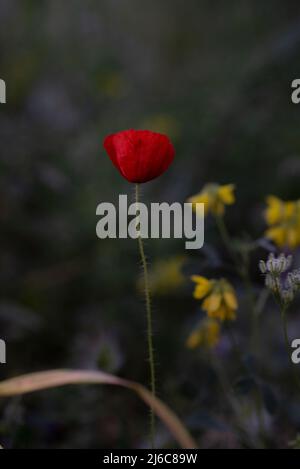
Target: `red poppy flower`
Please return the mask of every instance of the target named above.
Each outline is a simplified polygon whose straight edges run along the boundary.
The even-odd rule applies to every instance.
[[[107,136],[104,141],[103,145],[113,163],[117,168],[125,179],[133,183],[141,183],[149,181],[161,175],[169,166],[173,161],[175,152],[174,148],[168,137],[162,134],[153,132],[146,130],[126,130]]]

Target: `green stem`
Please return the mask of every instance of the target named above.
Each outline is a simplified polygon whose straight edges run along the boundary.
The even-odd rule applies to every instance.
[[[231,256],[235,266],[236,271],[243,281],[248,299],[250,311],[251,311],[252,330],[251,337],[251,348],[253,351],[257,351],[258,345],[258,323],[256,315],[256,305],[255,296],[251,285],[251,281],[249,275],[249,262],[248,258],[243,258],[243,255],[240,259],[235,250],[232,244],[232,240],[228,231],[222,215],[216,215],[215,217],[219,232],[223,242],[228,252]]]
[[[234,391],[226,373],[217,356],[211,351],[210,356],[211,364],[221,386],[223,392],[233,413],[234,422],[237,431],[240,435],[242,440],[246,440],[251,447],[262,447],[259,441],[254,440],[254,438],[247,433],[243,419],[243,413],[242,408],[240,402],[236,399]]]
[[[224,219],[222,215],[215,215],[215,219],[218,227],[219,232],[223,242],[229,253],[232,257],[235,263],[236,267],[236,268],[240,272],[239,261],[234,250],[230,236],[224,221]]]
[[[252,313],[252,317],[250,345],[253,355],[259,356],[261,352],[261,343],[259,333],[260,329],[259,328],[259,320],[262,313],[265,307],[267,301],[270,295],[270,291],[268,289],[264,288],[258,296],[257,301],[255,298],[253,292],[248,292],[249,300],[251,308]],[[249,288],[251,288],[251,284],[249,281]]]
[[[153,337],[152,318],[151,301],[151,297],[150,293],[148,271],[147,262],[144,249],[144,244],[141,235],[139,235],[138,240],[139,250],[142,263],[143,272],[144,280],[144,287],[146,307],[147,323],[147,333],[148,351],[148,355],[150,371],[150,380],[151,392],[154,398],[156,393],[155,366],[154,356]],[[152,407],[150,410],[150,436],[151,448],[154,449],[155,443],[155,418],[154,413]],[[135,194],[136,204],[138,204],[140,199],[139,194],[139,184],[135,184]]]
[[[254,392],[255,392],[255,409],[258,421],[259,427],[259,432],[258,437],[260,438],[262,447],[264,446],[263,440],[265,435],[264,426],[264,422],[262,410],[263,406],[263,398],[260,390],[257,383]],[[247,376],[249,373],[249,371],[242,359],[240,350],[239,345],[236,338],[233,330],[230,323],[227,326],[227,330],[231,340],[233,350],[235,354],[237,361],[246,374]]]
[[[223,217],[222,215],[216,215],[215,217],[219,232],[222,240],[235,265],[236,271],[243,281],[248,299],[249,308],[251,315],[251,329],[250,346],[253,353],[257,353],[259,347],[258,328],[258,318],[259,314],[257,310],[255,295],[253,291],[249,274],[249,261],[248,256],[241,256],[241,260],[233,247],[232,241]],[[263,398],[260,390],[256,389],[256,409],[260,430],[260,436],[264,436],[264,428],[262,412],[262,406]],[[233,345],[233,348],[243,368],[245,368],[241,358],[241,354],[237,343],[231,329],[229,327],[229,331]]]

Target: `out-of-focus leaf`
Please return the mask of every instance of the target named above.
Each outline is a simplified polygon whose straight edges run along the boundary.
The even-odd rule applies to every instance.
[[[233,248],[241,253],[246,254],[244,253],[249,253],[253,251],[257,248],[257,244],[253,241],[244,239],[240,239],[236,238],[232,241],[232,244]]]
[[[245,395],[250,393],[256,387],[256,383],[253,377],[249,376],[244,376],[246,377],[242,377],[237,380],[234,385],[234,388],[238,394]]]
[[[206,262],[213,268],[217,268],[221,266],[222,264],[222,260],[218,251],[212,244],[206,243],[205,243],[202,249],[203,249],[203,254],[204,254],[206,258]]]
[[[290,448],[295,449],[300,449],[300,434],[297,434],[295,439],[289,442],[288,444]]]
[[[263,397],[265,406],[268,412],[272,415],[276,413],[278,406],[277,398],[276,397],[273,391],[269,385],[263,384],[261,387]]]
[[[211,415],[207,412],[197,412],[197,413],[191,416],[188,420],[189,426],[195,430],[204,429],[202,430],[207,430],[209,429],[218,431],[222,432],[226,432],[230,430],[230,426]]]
[[[245,367],[250,375],[256,375],[257,373],[257,359],[254,354],[250,353],[246,353],[243,358],[243,363]]]
[[[260,247],[266,250],[266,251],[275,252],[277,249],[271,241],[270,241],[266,238],[261,238],[256,241],[257,248],[258,247]]]
[[[150,407],[166,426],[179,445],[183,448],[192,449],[197,447],[196,443],[176,415],[158,398],[154,398],[150,392],[143,386],[137,382],[125,380],[113,375],[98,371],[70,370],[54,370],[38,372],[17,377],[0,382],[0,397],[18,395],[40,390],[71,384],[106,384],[120,386],[132,390]]]

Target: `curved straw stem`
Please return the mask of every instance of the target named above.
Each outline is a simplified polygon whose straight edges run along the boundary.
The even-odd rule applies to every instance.
[[[179,419],[167,405],[155,397],[143,386],[137,382],[131,381],[100,371],[74,370],[62,369],[60,370],[52,370],[33,373],[20,376],[3,381],[0,381],[0,398],[25,394],[31,392],[73,384],[99,384],[120,386],[132,390],[150,407],[166,426],[174,438],[183,449],[192,449],[197,448],[197,444]]]

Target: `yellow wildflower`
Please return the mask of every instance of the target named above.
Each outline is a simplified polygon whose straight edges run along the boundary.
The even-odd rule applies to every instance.
[[[226,279],[214,280],[215,279],[209,280],[204,277],[198,276],[192,276],[192,280],[196,283],[195,289],[193,295],[195,299],[203,299],[202,304],[202,309],[206,312],[208,317],[213,318],[217,318],[222,321],[227,320],[236,320],[236,312],[238,308],[238,303],[235,291],[231,284]]]
[[[265,216],[267,224],[269,225],[273,225],[282,221],[284,214],[284,202],[278,198],[274,196],[270,195],[272,196],[268,196],[266,200],[267,204],[267,208],[265,212]]]
[[[269,227],[264,235],[270,239],[280,248],[287,247],[292,249],[298,247],[300,244],[300,200],[296,201],[288,201],[286,202],[274,196],[269,196],[267,199],[267,208],[265,212],[265,218]]]
[[[205,297],[209,292],[212,289],[213,283],[204,277],[196,275],[195,275],[190,278],[196,283],[196,284],[194,292],[194,298],[199,299],[201,299]]]
[[[196,203],[203,203],[205,207],[205,214],[211,213],[214,215],[223,215],[225,210],[225,205],[231,205],[235,203],[235,198],[234,191],[235,187],[233,184],[221,185],[214,183],[210,183],[205,185],[201,192],[189,198],[187,202],[194,204],[194,210],[197,211]]]
[[[149,284],[152,294],[157,296],[169,294],[173,292],[178,290],[185,282],[185,277],[182,272],[182,268],[185,261],[185,256],[174,256],[154,263],[152,267],[149,272]],[[144,288],[144,284],[143,279],[139,279],[137,286],[141,292]]]
[[[197,327],[190,335],[187,340],[186,344],[189,349],[194,349],[198,347],[203,346],[208,348],[212,348],[216,346],[220,339],[220,324],[217,320],[206,318],[205,320],[201,321]]]

